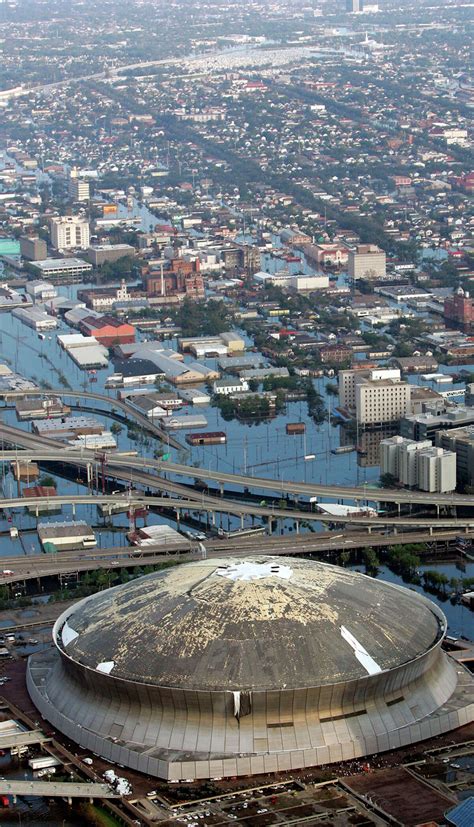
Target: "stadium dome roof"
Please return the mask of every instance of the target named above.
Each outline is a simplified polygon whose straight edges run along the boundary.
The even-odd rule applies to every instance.
[[[58,633],[58,645],[67,656],[86,667],[128,681],[166,687],[207,691],[259,689],[298,689],[360,679],[400,666],[426,653],[446,631],[443,613],[417,593],[339,567],[293,558],[256,556],[244,558],[204,560],[158,572],[98,594],[76,605]]]

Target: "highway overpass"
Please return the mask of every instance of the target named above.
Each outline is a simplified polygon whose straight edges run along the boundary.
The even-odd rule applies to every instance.
[[[145,415],[136,410],[124,401],[96,392],[91,392],[71,390],[43,390],[29,389],[26,391],[10,391],[2,392],[4,400],[11,400],[16,398],[33,397],[37,396],[44,397],[67,397],[105,402],[108,408],[116,408],[122,411],[127,417],[141,425],[143,429],[159,440],[176,449],[180,450],[184,447],[166,431],[156,425]],[[99,411],[107,416],[108,411]]]
[[[474,499],[473,495],[451,494],[436,494],[418,491],[394,489],[375,489],[368,486],[339,486],[260,477],[223,472],[139,456],[119,455],[108,452],[105,458],[106,466],[105,471],[115,478],[130,480],[130,471],[151,469],[162,474],[174,474],[194,480],[213,481],[224,487],[228,485],[279,494],[283,497],[287,495],[327,498],[333,500],[348,500],[362,502],[387,502],[402,505],[433,505],[447,508],[458,506],[474,508]],[[63,446],[65,452],[58,456],[57,445],[50,439],[37,436],[18,428],[0,423],[0,439],[23,446],[26,452],[10,451],[0,451],[0,460],[58,461],[81,465],[102,462],[103,453],[84,450],[79,451]],[[165,490],[170,490],[171,481],[162,479],[161,484]],[[150,481],[154,480],[157,488],[160,483],[156,476],[150,477]],[[184,492],[189,496],[189,490],[180,488]]]
[[[1,564],[4,571],[11,571],[9,575],[0,574],[0,584],[10,584],[53,576],[64,576],[98,570],[111,571],[120,568],[129,568],[197,560],[207,558],[261,554],[283,555],[332,554],[344,551],[354,551],[368,546],[376,548],[433,541],[448,543],[454,541],[458,533],[452,530],[438,531],[433,535],[427,529],[408,533],[390,534],[375,532],[368,536],[364,531],[340,532],[313,532],[275,536],[262,535],[252,536],[217,537],[207,540],[204,545],[183,539],[181,543],[158,543],[144,547],[118,546],[105,549],[91,549],[64,551],[53,554],[37,554],[2,557]],[[465,536],[474,538],[474,531]]]
[[[47,497],[31,497],[1,498],[0,505],[5,508],[53,506],[67,504],[74,506],[81,504],[89,505],[116,504],[124,505],[124,501],[131,506],[147,505],[153,507],[171,509],[179,515],[184,511],[198,511],[202,512],[232,514],[243,518],[248,515],[258,516],[263,518],[325,523],[359,525],[365,527],[424,527],[432,531],[441,528],[453,529],[458,531],[474,529],[474,515],[470,518],[443,517],[393,516],[365,514],[361,516],[344,516],[263,505],[255,505],[207,496],[204,492],[186,500],[163,496],[140,495],[135,492],[129,497],[125,498],[115,495],[91,494],[59,495]],[[135,478],[140,482],[140,475]]]
[[[48,798],[59,797],[69,800],[73,798],[102,799],[108,799],[119,798],[119,794],[106,784],[90,782],[60,782],[52,780],[46,781],[37,780],[31,781],[14,779],[0,780],[0,796],[12,795],[15,802],[17,796],[44,796]]]

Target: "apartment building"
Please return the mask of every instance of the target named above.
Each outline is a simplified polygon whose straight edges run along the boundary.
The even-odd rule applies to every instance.
[[[456,454],[452,451],[437,447],[433,447],[429,440],[418,442],[397,435],[381,441],[380,446],[380,458],[381,474],[391,474],[404,486],[434,493],[446,493],[456,489]]]

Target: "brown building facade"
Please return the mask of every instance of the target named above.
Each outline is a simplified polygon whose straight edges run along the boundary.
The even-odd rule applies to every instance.
[[[447,323],[465,330],[472,330],[474,327],[474,298],[471,298],[469,293],[460,288],[451,296],[446,298],[444,304],[444,318]]]

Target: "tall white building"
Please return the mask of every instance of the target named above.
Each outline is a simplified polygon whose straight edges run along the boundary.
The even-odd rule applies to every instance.
[[[410,385],[406,382],[401,380],[399,369],[374,369],[372,370],[353,370],[339,371],[339,403],[341,407],[355,415],[359,424],[363,426],[369,426],[398,421],[410,412]]]
[[[400,447],[406,440],[401,436],[397,435],[385,439],[381,441],[379,445],[381,474],[390,474],[398,479],[399,477],[400,453]]]
[[[389,369],[381,368],[365,370],[353,370],[351,369],[339,371],[339,405],[343,408],[351,412],[355,411],[356,401],[356,384],[363,379],[376,380],[400,380],[401,376],[400,370],[392,368]]]
[[[90,234],[89,225],[86,219],[78,216],[58,216],[50,219],[51,236],[52,246],[57,249],[62,250],[81,248],[88,248],[90,243]]]
[[[70,197],[75,201],[88,201],[90,197],[90,186],[88,182],[79,177],[79,173],[77,168],[73,167],[70,172],[68,189]]]
[[[430,441],[415,442],[407,441],[404,445],[400,446],[399,453],[399,481],[404,485],[408,487],[418,487],[419,453],[425,449],[432,447]]]
[[[404,486],[434,493],[446,493],[456,489],[456,456],[454,452],[433,447],[429,440],[419,442],[399,436],[394,436],[381,441],[380,446],[380,458],[381,474],[391,474]]]
[[[348,258],[348,273],[351,280],[354,281],[361,279],[368,280],[375,280],[385,278],[386,274],[386,253],[374,244],[359,245],[354,249],[349,251]]]
[[[69,184],[68,188],[69,194],[73,201],[77,202],[88,201],[90,196],[90,186],[88,182],[78,178],[72,178],[69,180]]]
[[[376,425],[398,421],[407,414],[410,408],[410,385],[406,382],[394,379],[380,380],[364,379],[356,384],[356,417],[359,424],[363,426]]]
[[[456,487],[456,456],[455,452],[447,451],[441,448],[431,446],[420,452],[419,456],[418,471],[418,486],[421,490],[438,493],[444,493],[453,491]]]

